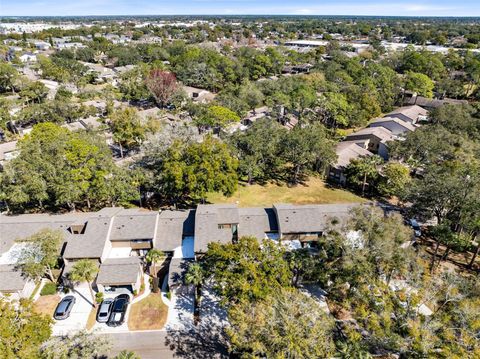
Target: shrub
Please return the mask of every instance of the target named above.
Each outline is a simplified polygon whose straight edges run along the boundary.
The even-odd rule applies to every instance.
[[[138,295],[138,291],[137,290],[133,290],[133,295],[136,296]]]
[[[56,293],[57,291],[57,286],[55,283],[49,282],[44,285],[40,293],[41,296],[50,295],[52,295]]]
[[[167,299],[171,300],[171,293],[169,290],[166,294]]]
[[[102,292],[97,292],[95,296],[96,297],[96,301],[97,303],[101,303],[103,301],[104,297],[104,293]]]

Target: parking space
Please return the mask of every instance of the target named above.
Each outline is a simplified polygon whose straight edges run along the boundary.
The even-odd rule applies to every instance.
[[[168,330],[186,330],[193,328],[194,318],[194,293],[186,287],[184,287],[171,292],[171,297],[166,326],[164,327]]]
[[[86,328],[87,321],[92,308],[93,298],[91,298],[90,292],[87,284],[81,284],[80,286],[76,287],[74,291],[67,294],[62,294],[62,298],[67,295],[71,295],[75,297],[76,301],[68,318],[63,320],[55,320],[52,330],[52,334],[57,336],[69,334]]]
[[[107,323],[102,323],[96,322],[93,328],[93,330],[101,333],[122,333],[129,332],[128,325],[128,320],[132,302],[131,304],[131,300],[128,306],[127,311],[125,316],[125,320],[123,324],[117,327],[111,327],[106,324]],[[110,294],[105,294],[104,299],[109,299],[107,298],[115,299],[115,298],[119,293],[112,294],[111,292]]]

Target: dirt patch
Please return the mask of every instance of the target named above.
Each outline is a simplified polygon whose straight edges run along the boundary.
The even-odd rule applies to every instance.
[[[87,321],[86,328],[87,330],[91,330],[94,326],[96,322],[96,318],[97,310],[96,308],[92,308],[91,312],[90,313]]]
[[[60,300],[60,296],[56,294],[52,295],[40,296],[37,301],[34,302],[34,310],[38,313],[43,314],[49,317],[52,317],[56,308],[56,307]]]
[[[152,293],[144,299],[139,302],[132,305],[130,311],[128,322],[128,326],[130,330],[147,330],[162,329],[166,323],[168,311],[168,307],[163,303],[160,294],[156,294]]]

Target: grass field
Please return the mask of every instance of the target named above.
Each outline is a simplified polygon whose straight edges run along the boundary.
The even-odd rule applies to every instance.
[[[156,294],[152,293],[145,298],[131,306],[128,322],[128,328],[131,330],[147,330],[162,329],[167,320],[168,308],[162,301],[160,294]]]
[[[321,179],[313,177],[303,185],[298,185],[294,187],[289,187],[285,185],[268,184],[264,186],[258,185],[240,185],[236,193],[231,197],[226,197],[218,193],[208,194],[207,201],[211,203],[237,203],[240,207],[263,206],[270,206],[274,203],[313,204],[348,203],[357,202],[365,202],[365,199],[345,190],[333,188],[329,188]]]

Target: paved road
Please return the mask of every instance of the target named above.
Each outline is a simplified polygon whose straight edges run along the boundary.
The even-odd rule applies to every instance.
[[[109,354],[109,358],[114,356],[123,350],[127,348],[137,354],[143,359],[152,359],[163,358],[167,359],[174,358],[175,351],[170,349],[166,344],[167,335],[166,331],[155,331],[155,332],[127,333],[109,334],[113,347]]]
[[[113,346],[112,350],[108,353],[108,357],[112,358],[121,351],[125,349],[133,351],[143,359],[159,359],[182,358],[190,359],[205,358],[227,358],[225,347],[221,346],[224,340],[222,335],[214,331],[206,331],[205,328],[189,332],[177,330],[175,331],[161,331],[139,332],[108,334],[112,342]]]

